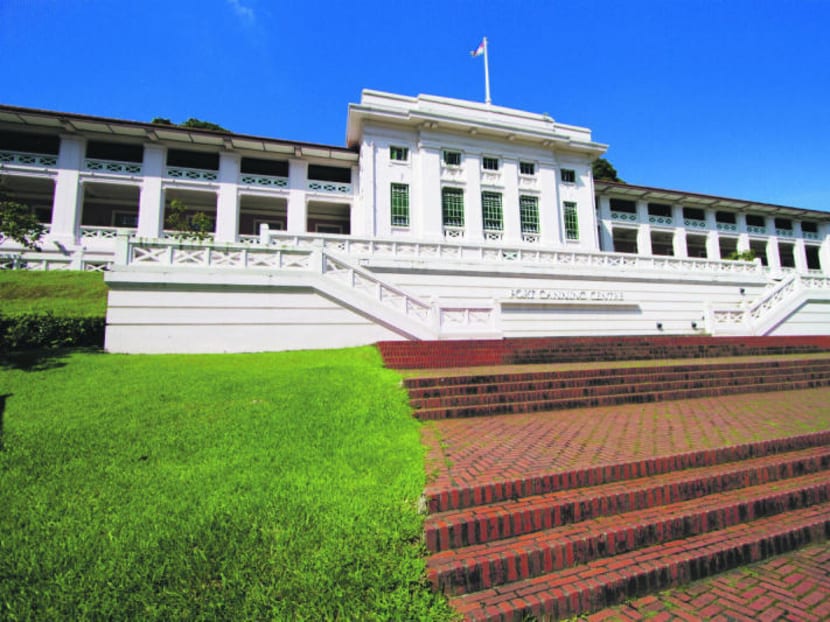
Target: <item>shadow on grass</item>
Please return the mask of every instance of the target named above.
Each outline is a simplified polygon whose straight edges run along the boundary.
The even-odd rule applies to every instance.
[[[12,369],[30,372],[37,372],[64,367],[66,364],[65,360],[70,354],[78,352],[91,353],[103,353],[100,348],[75,348],[73,349],[39,350],[16,352],[0,352],[0,369]]]

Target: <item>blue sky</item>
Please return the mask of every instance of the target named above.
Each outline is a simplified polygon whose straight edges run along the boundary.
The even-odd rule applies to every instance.
[[[469,56],[484,34],[489,38],[492,103],[552,115],[557,121],[591,127],[595,140],[611,145],[607,156],[627,182],[830,211],[830,0],[685,0],[427,1],[135,0],[0,0],[0,103],[145,121],[161,115],[179,123],[190,117],[210,120],[236,132],[343,146],[348,102],[358,101],[363,87],[413,95],[423,93],[477,100],[484,98],[482,59]]]

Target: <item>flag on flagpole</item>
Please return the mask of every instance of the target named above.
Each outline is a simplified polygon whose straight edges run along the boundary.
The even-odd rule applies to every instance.
[[[485,35],[477,48],[470,52],[472,57],[483,56],[484,60],[485,86],[485,103],[489,105],[491,103],[489,77],[488,54],[488,41]]]

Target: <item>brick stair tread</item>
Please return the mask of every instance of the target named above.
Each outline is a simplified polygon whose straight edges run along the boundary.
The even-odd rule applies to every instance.
[[[656,390],[639,393],[620,393],[608,395],[573,397],[492,404],[436,408],[423,408],[415,411],[415,416],[421,419],[436,419],[458,417],[471,417],[504,414],[517,414],[533,412],[552,411],[590,406],[594,407],[616,405],[624,403],[636,403],[690,399],[697,397],[710,397],[734,394],[795,390],[820,387],[830,385],[830,377],[817,379],[732,385],[727,386],[719,385],[711,387],[668,390]]]
[[[689,374],[725,372],[732,372],[738,370],[761,370],[802,368],[806,365],[821,369],[830,368],[830,359],[797,359],[775,360],[767,359],[744,363],[717,363],[627,367],[604,367],[573,370],[558,370],[478,374],[455,376],[430,376],[405,378],[404,383],[408,390],[417,392],[426,389],[437,389],[448,390],[452,387],[467,388],[492,385],[506,385],[513,382],[572,381],[605,381],[612,378],[634,376],[654,376],[662,378],[672,374]]]
[[[768,482],[773,482],[830,469],[830,446],[819,446],[790,452],[666,473],[632,480],[617,481],[590,487],[564,490],[467,508],[434,513],[426,517],[424,530],[428,550],[435,552],[503,539],[588,519],[663,505],[710,494]]]
[[[830,498],[830,480],[824,472],[798,478],[714,494],[708,496],[616,515],[606,516],[488,543],[450,550],[432,555],[427,561],[428,575],[436,586],[455,593],[488,587],[513,580],[518,580],[607,556],[716,531],[738,524],[828,502]]]
[[[565,385],[558,387],[521,389],[517,387],[489,392],[462,394],[454,393],[412,398],[410,402],[413,408],[443,408],[478,404],[482,405],[583,397],[622,395],[630,395],[660,391],[706,388],[724,386],[744,386],[760,384],[758,371],[750,373],[732,373],[725,377],[709,377],[702,375],[698,377],[674,379],[649,378],[645,379],[629,378],[603,384],[581,384]],[[830,379],[830,365],[827,370],[788,370],[784,372],[778,370],[763,373],[763,385],[772,382],[794,382]]]
[[[448,488],[427,488],[430,512],[447,511],[537,495],[560,490],[569,490],[619,481],[636,479],[670,472],[734,462],[762,456],[775,455],[830,444],[830,429],[811,433],[727,446],[645,458],[606,464],[600,464],[555,471],[536,471],[517,479],[480,481],[475,484]]]
[[[599,559],[551,574],[546,574],[484,590],[450,598],[450,604],[468,620],[520,620],[527,616],[545,616],[558,619],[598,610],[630,598],[706,577],[735,567],[789,551],[812,542],[826,540],[830,532],[830,504],[822,504],[728,527],[722,530]]]

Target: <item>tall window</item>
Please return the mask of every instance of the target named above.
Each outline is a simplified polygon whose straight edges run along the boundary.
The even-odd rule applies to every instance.
[[[392,226],[409,227],[409,187],[407,184],[391,183],[391,222]]]
[[[395,161],[401,161],[403,162],[408,161],[408,147],[390,146],[390,160]]]
[[[482,167],[484,170],[499,171],[499,162],[498,158],[488,157],[483,157],[482,162]]]
[[[486,192],[482,192],[482,207],[483,227],[485,231],[502,231],[503,227],[502,196],[500,193]]]
[[[571,183],[575,183],[576,179],[575,171],[571,169],[561,169],[560,173],[562,182]]]
[[[579,240],[579,230],[577,208],[577,204],[573,202],[564,202],[564,220],[566,236],[566,239],[571,240]]]
[[[539,233],[539,223],[538,198],[534,196],[528,196],[522,195],[520,198],[520,213],[521,229],[522,233]]]
[[[463,190],[458,188],[442,188],[442,203],[443,225],[453,227],[464,227],[464,211]]]

